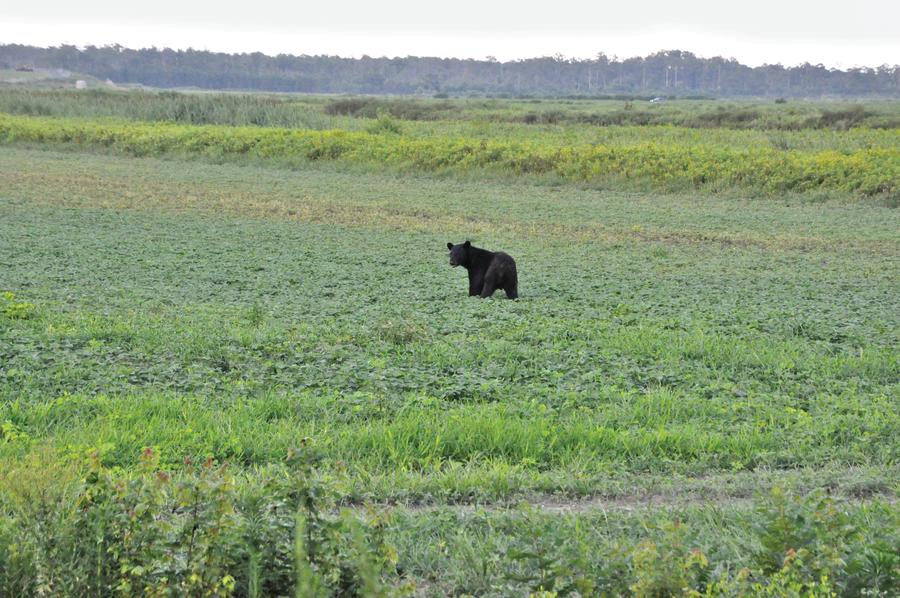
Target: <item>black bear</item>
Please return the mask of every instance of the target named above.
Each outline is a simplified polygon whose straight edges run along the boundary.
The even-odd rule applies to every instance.
[[[515,262],[511,256],[502,252],[494,252],[474,247],[468,240],[461,244],[446,243],[450,253],[449,260],[452,267],[462,266],[467,269],[469,281],[469,296],[489,297],[499,288],[504,289],[508,298],[517,299],[517,274]]]

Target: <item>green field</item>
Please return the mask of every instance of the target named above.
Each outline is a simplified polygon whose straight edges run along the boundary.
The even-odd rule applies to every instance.
[[[327,115],[325,100],[311,102],[328,131],[219,126],[73,113],[68,95],[49,96],[69,113],[0,117],[0,297],[0,594],[105,595],[279,595],[413,593],[417,595],[694,595],[895,595],[900,589],[900,294],[900,215],[896,208],[900,129],[702,129],[669,126],[534,125],[463,118],[429,121]],[[563,155],[602,137],[610,151],[630,150],[647,173],[625,182],[613,171],[582,178],[564,171],[516,173],[497,152],[476,165],[452,156],[453,144],[480,136],[512,155]],[[468,298],[464,273],[447,264],[446,242],[466,239],[517,258],[521,300]],[[651,156],[679,156],[689,168],[713,171],[726,155],[735,162],[774,159],[787,187],[720,178],[714,186],[656,176],[670,170]],[[310,158],[306,139],[339,139],[341,153]],[[585,106],[559,104],[569,119]],[[421,155],[445,159],[438,168]]]

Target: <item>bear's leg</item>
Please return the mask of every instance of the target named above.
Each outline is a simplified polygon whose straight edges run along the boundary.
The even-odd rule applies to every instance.
[[[497,288],[497,277],[489,273],[485,278],[485,282],[480,294],[480,298],[485,298],[489,297],[494,293]]]
[[[469,296],[476,296],[480,294],[483,288],[484,284],[484,277],[483,273],[479,275],[480,274],[470,274],[469,279]]]
[[[508,299],[518,299],[517,289],[516,285],[510,285],[505,288],[506,294]]]

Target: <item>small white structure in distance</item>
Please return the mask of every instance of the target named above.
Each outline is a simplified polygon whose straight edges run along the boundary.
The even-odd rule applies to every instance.
[[[84,80],[76,80],[75,85],[76,89],[86,89],[87,87],[87,82]]]

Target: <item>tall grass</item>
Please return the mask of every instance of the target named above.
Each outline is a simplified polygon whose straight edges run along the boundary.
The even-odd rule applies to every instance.
[[[675,100],[650,105],[645,99],[579,99],[502,99],[480,98],[433,99],[417,97],[396,98],[365,96],[334,98],[308,95],[162,92],[133,90],[127,91],[97,89],[81,91],[0,87],[0,112],[21,115],[68,117],[111,117],[132,120],[178,122],[186,124],[223,124],[320,129],[335,126],[359,128],[352,123],[357,119],[372,119],[384,115],[407,121],[470,121],[540,125],[667,126],[791,131],[804,129],[843,130],[853,127],[880,128],[900,128],[900,115],[896,103],[871,101],[862,103],[794,101],[782,104],[765,101],[697,101]]]
[[[174,122],[199,125],[210,124],[238,126],[263,126],[314,129],[332,128],[340,120],[326,116],[318,102],[311,100],[296,101],[283,96],[259,94],[214,94],[196,93],[87,90],[75,93],[69,91],[4,89],[0,88],[0,112],[19,115],[66,117],[111,118],[157,122]]]
[[[286,163],[321,160],[430,173],[450,172],[460,174],[486,172],[507,176],[524,175],[555,176],[567,181],[616,183],[645,186],[668,191],[695,189],[718,191],[734,188],[746,189],[770,195],[792,192],[836,191],[861,197],[879,195],[894,197],[900,188],[900,148],[865,149],[849,153],[781,151],[764,147],[751,147],[741,150],[729,148],[648,143],[635,146],[569,145],[444,137],[410,139],[394,133],[297,130],[109,122],[86,120],[0,116],[0,142],[53,143],[141,156],[171,155],[237,159],[250,158]]]

